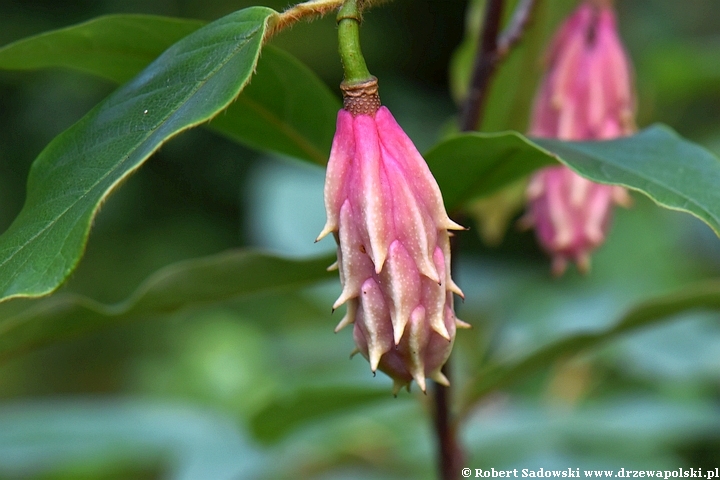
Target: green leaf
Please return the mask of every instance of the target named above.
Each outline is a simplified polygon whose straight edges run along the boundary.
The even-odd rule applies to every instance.
[[[541,167],[556,163],[556,158],[548,152],[535,146],[529,139],[516,132],[488,133],[480,133],[475,132],[454,135],[441,142],[425,154],[425,158],[441,189],[447,209],[451,211],[461,207],[467,201],[492,194],[503,187]]]
[[[82,254],[94,215],[106,196],[167,140],[182,131],[206,121],[228,106],[249,80],[258,59],[267,20],[275,11],[262,7],[253,7],[233,13],[202,28],[171,47],[134,79],[113,93],[76,124],[54,139],[33,164],[29,176],[26,202],[18,217],[0,239],[0,300],[15,297],[32,297],[48,294],[58,287],[75,267]]]
[[[720,311],[720,282],[714,281],[695,286],[675,293],[646,301],[633,308],[611,327],[598,331],[572,335],[554,342],[532,353],[526,357],[503,365],[491,366],[478,374],[473,384],[468,388],[469,392],[467,406],[489,392],[509,385],[531,374],[542,370],[550,366],[557,360],[600,345],[621,335],[670,320],[682,313],[703,310]]]
[[[286,259],[255,251],[237,250],[202,258],[184,261],[165,267],[152,275],[127,299],[119,304],[108,305],[74,294],[60,294],[41,300],[17,300],[0,304],[0,359],[55,341],[135,318],[146,318],[170,313],[185,308],[244,297],[284,292],[337,276],[335,272],[327,272],[326,267],[335,260],[332,256],[300,260]]]
[[[44,33],[17,41],[0,48],[0,69],[13,70],[30,70],[54,67],[72,68],[120,83],[127,81],[148,65],[165,50],[173,44],[203,26],[206,22],[147,15],[109,15],[96,18],[80,24]]]
[[[333,414],[338,414],[380,401],[392,399],[390,391],[386,388],[373,388],[345,384],[316,386],[302,385],[295,390],[290,391],[269,403],[251,419],[251,429],[256,438],[266,443],[274,443],[301,426],[318,419],[326,418]]]
[[[265,47],[258,63],[254,80],[231,106],[208,125],[211,129],[250,147],[291,156],[324,165],[327,161],[334,132],[337,112],[341,107],[339,100],[314,73],[291,55],[273,47]],[[98,18],[85,23],[42,34],[12,43],[0,49],[0,69],[35,69],[53,67],[71,68],[122,83],[138,73],[172,44],[201,27],[204,23],[199,21],[144,15],[111,15]]]
[[[641,192],[665,208],[687,212],[706,222],[720,236],[720,159],[702,147],[682,138],[666,126],[654,125],[633,136],[602,142],[567,142],[549,139],[529,139],[515,132],[493,134],[471,133],[456,135],[440,143],[427,154],[426,158],[441,187],[448,209],[459,208],[469,200],[491,194],[502,187],[540,167],[553,164],[558,160],[585,177],[600,183],[619,185]]]
[[[624,186],[643,193],[663,207],[689,213],[704,221],[720,236],[720,159],[704,148],[684,139],[668,127],[657,125],[649,128],[632,137],[619,139],[608,142],[579,142],[568,143],[546,139],[532,139],[535,143],[560,156],[561,160],[581,175],[597,182]]]
[[[210,128],[239,142],[257,149],[284,154],[323,165],[327,163],[335,130],[335,121],[341,105],[338,99],[314,73],[287,52],[269,46],[264,48],[262,56],[258,64],[256,75],[240,97],[227,111],[217,117],[209,124]]]

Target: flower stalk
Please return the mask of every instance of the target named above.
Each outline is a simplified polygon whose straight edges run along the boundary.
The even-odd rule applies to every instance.
[[[362,1],[346,0],[338,15],[339,50],[346,76],[342,84],[344,107],[338,114],[337,127],[327,168],[325,188],[326,223],[318,239],[332,233],[338,245],[337,264],[343,289],[332,309],[345,305],[346,313],[335,331],[352,325],[356,350],[368,360],[372,371],[381,370],[393,379],[395,393],[413,381],[425,392],[427,378],[446,385],[448,381],[440,371],[451,352],[457,328],[468,327],[454,316],[453,294],[463,295],[450,276],[450,230],[464,229],[449,218],[445,210],[440,190],[425,161],[387,108],[380,105],[376,78],[369,74],[360,49],[359,32]]]
[[[509,54],[512,49],[521,39],[537,4],[537,0],[521,0],[516,7],[506,28],[500,34],[500,24],[504,7],[504,0],[487,0],[482,30],[474,63],[468,94],[462,109],[460,119],[460,131],[472,131],[478,129],[483,120],[484,108],[492,77],[501,61]]]
[[[374,78],[369,72],[360,47],[359,31],[359,27],[362,20],[361,12],[358,5],[358,0],[346,0],[340,9],[337,16],[338,32],[339,52],[343,67],[345,77],[343,83],[346,85],[353,85],[366,83]]]
[[[331,203],[338,190],[334,178],[340,176],[336,158],[354,148],[355,181],[362,180],[364,171],[377,171],[374,161],[380,152],[380,169],[393,190],[382,195],[382,180],[364,194],[379,198],[383,215],[393,217],[390,222],[369,218],[372,223],[404,225],[397,231],[387,253],[377,255],[373,240],[377,236],[376,227],[367,229],[368,242],[352,248],[352,236],[358,237],[358,225],[343,227],[339,218],[335,237],[338,242],[338,261],[344,294],[359,266],[369,278],[361,286],[362,294],[348,300],[347,313],[337,329],[354,322],[353,336],[358,349],[370,362],[372,371],[379,367],[393,378],[395,392],[413,378],[424,392],[428,375],[445,392],[450,383],[441,370],[449,355],[457,326],[465,326],[454,317],[453,293],[463,294],[450,278],[450,239],[447,228],[461,228],[449,219],[443,208],[439,190],[423,159],[386,109],[380,107],[376,78],[370,75],[362,55],[359,42],[360,12],[356,0],[348,0],[338,14],[339,50],[345,74],[342,85],[344,109],[338,115],[338,129],[331,154],[326,185],[329,225],[339,202]],[[443,394],[435,409],[435,424],[438,435],[438,455],[442,479],[455,476],[458,453],[454,431],[450,424],[448,397]],[[347,198],[340,209],[348,220],[351,205]],[[360,212],[372,204],[359,198]],[[377,150],[377,141],[367,141],[377,135],[380,151],[368,156],[370,150]],[[378,298],[367,301],[379,290]]]

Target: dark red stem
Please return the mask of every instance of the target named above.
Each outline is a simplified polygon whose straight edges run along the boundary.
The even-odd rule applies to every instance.
[[[438,443],[438,459],[440,480],[459,480],[464,456],[457,439],[457,424],[451,418],[450,408],[451,404],[451,388],[434,383],[435,423],[435,427]],[[450,365],[448,361],[443,368],[443,372],[446,377],[450,378]]]
[[[500,24],[505,0],[487,0],[480,41],[474,62],[469,93],[462,107],[460,125],[461,131],[475,131],[482,120],[490,82],[498,64],[521,38],[537,0],[520,0],[506,29],[500,34]],[[461,478],[461,471],[463,467],[464,454],[457,438],[458,423],[452,418],[451,408],[452,402],[451,389],[433,382],[434,423],[438,446],[438,459],[440,480],[457,480]],[[459,252],[458,240],[460,236],[453,236],[451,240],[453,271],[457,271],[456,265]],[[450,361],[443,368],[443,372],[447,378],[451,380]],[[455,213],[454,218],[462,223],[461,214]]]
[[[517,6],[509,23],[505,30],[500,34],[500,24],[505,0],[487,0],[482,33],[479,40],[478,48],[473,67],[469,90],[461,112],[460,131],[472,131],[478,129],[483,119],[486,101],[489,91],[489,85],[499,63],[521,39],[536,4],[537,0],[521,0]]]

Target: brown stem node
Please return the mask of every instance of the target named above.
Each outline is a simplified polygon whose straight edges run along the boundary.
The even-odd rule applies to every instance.
[[[343,108],[348,111],[354,116],[361,115],[366,115],[373,116],[380,107],[381,104],[378,92],[378,82],[376,77],[372,77],[371,79],[361,83],[355,83],[349,84],[343,81],[340,86],[343,94]]]

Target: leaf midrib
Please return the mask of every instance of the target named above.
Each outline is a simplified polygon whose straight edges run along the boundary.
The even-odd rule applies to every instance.
[[[309,142],[296,130],[283,123],[279,118],[266,108],[264,108],[257,102],[245,95],[237,99],[241,102],[245,103],[251,108],[255,110],[257,114],[261,116],[274,125],[288,137],[293,141],[317,163],[321,165],[325,164],[327,159],[325,155]]]

